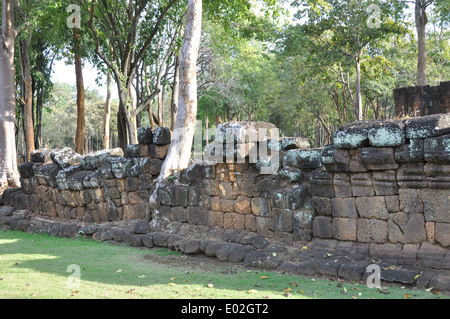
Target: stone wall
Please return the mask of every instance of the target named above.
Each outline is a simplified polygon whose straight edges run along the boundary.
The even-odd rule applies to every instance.
[[[278,151],[279,166],[276,174],[261,174],[260,169],[268,163],[259,156],[254,162],[247,154],[243,163],[195,164],[169,178],[158,190],[158,208],[154,211],[149,211],[149,198],[154,189],[153,181],[159,173],[170,143],[170,131],[163,127],[153,132],[148,128],[139,128],[139,145],[129,145],[124,153],[119,149],[101,151],[81,157],[70,149],[35,151],[31,162],[20,166],[22,189],[7,190],[2,198],[3,202],[48,218],[73,219],[89,223],[97,223],[127,220],[144,220],[163,223],[171,222],[251,232],[289,244],[310,242],[315,239],[329,239],[348,242],[418,246],[423,243],[449,248],[450,241],[450,116],[446,114],[392,121],[373,121],[352,123],[337,129],[334,144],[318,149],[310,149],[304,140],[296,138],[279,138],[278,143],[264,144],[259,140],[253,147],[269,147],[269,153]],[[218,139],[213,147],[223,148],[225,140]],[[235,131],[237,127],[248,129],[248,125],[232,124]]]
[[[33,152],[31,161],[20,166],[22,192],[13,189],[7,190],[3,196],[3,202],[11,204],[20,209],[27,209],[39,215],[51,218],[72,219],[89,223],[98,223],[131,219],[144,219],[146,213],[153,180],[159,173],[170,144],[171,132],[166,128],[160,128],[154,132],[147,128],[140,128],[138,136],[139,144],[128,146],[124,153],[122,149],[104,150],[81,156],[69,148],[58,150],[38,150]]]
[[[406,115],[419,116],[423,116],[450,112],[450,81],[445,82],[441,82],[440,85],[434,86],[417,86],[394,89],[395,115],[398,116]]]
[[[412,119],[401,121],[353,123],[340,128],[337,132],[334,145],[324,147],[322,151],[322,160],[325,169],[313,175],[310,188],[317,214],[313,224],[313,233],[314,237],[366,243],[418,245],[424,242],[446,247],[450,247],[450,136],[449,132],[450,116],[446,114]]]

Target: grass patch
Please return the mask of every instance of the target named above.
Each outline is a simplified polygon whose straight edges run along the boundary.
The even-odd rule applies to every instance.
[[[140,249],[122,245],[113,245],[106,243],[99,243],[89,239],[68,239],[8,230],[0,232],[0,298],[5,299],[23,298],[56,299],[78,298],[89,299],[138,299],[142,298],[157,299],[191,299],[200,298],[229,299],[300,298],[331,299],[338,298],[351,299],[384,298],[403,299],[424,299],[449,298],[443,295],[435,295],[430,292],[424,291],[403,289],[399,287],[388,287],[389,294],[382,294],[376,289],[370,289],[363,285],[310,278],[244,268],[240,265],[218,262],[214,259],[204,257],[193,257],[165,249]],[[79,285],[74,287],[71,278],[77,274],[74,270],[78,269],[80,276]]]

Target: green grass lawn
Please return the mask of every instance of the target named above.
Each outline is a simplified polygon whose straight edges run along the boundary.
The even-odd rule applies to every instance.
[[[380,293],[377,289],[370,289],[363,285],[311,278],[243,268],[242,266],[228,263],[220,263],[213,259],[205,257],[194,257],[163,249],[140,249],[127,246],[100,243],[87,239],[67,239],[8,230],[0,232],[0,299],[22,298],[57,299],[83,298],[88,299],[100,298],[131,299],[137,298],[168,299],[173,298],[180,299],[211,298],[232,299],[317,298],[321,299],[342,298],[348,299],[385,298],[405,299],[449,298],[443,294],[438,295],[425,291],[403,289],[399,286],[388,288],[389,294]],[[79,269],[80,279],[77,287],[70,277],[77,274],[73,269]]]

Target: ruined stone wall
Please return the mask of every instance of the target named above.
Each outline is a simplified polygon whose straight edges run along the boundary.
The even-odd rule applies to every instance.
[[[31,161],[20,166],[22,192],[13,190],[7,190],[3,196],[3,202],[11,204],[17,208],[30,210],[38,215],[51,218],[72,219],[89,223],[98,223],[131,219],[145,219],[151,189],[152,181],[159,173],[170,144],[170,131],[165,128],[158,129],[154,132],[148,128],[139,128],[139,144],[128,146],[124,153],[122,149],[104,150],[81,156],[69,148],[58,150],[38,150],[33,153]]]
[[[325,170],[318,171],[312,178],[310,188],[317,214],[313,224],[313,233],[314,237],[366,243],[415,245],[427,243],[450,247],[450,156],[450,118],[449,114],[404,120],[376,122],[352,123],[341,128],[337,131],[334,145],[324,147],[322,151],[322,160]]]
[[[417,86],[394,89],[395,115],[398,116],[410,115],[415,116],[423,116],[450,112],[450,81],[445,82],[441,82],[440,85],[434,86]]]
[[[315,239],[358,243],[389,244],[418,249],[420,244],[425,243],[440,247],[450,247],[450,115],[446,114],[393,121],[375,121],[351,123],[337,130],[334,144],[318,149],[310,149],[304,140],[296,138],[282,138],[268,145],[257,141],[252,147],[268,147],[270,152],[277,150],[279,166],[275,174],[261,174],[260,169],[269,163],[259,156],[255,162],[244,152],[245,163],[195,164],[169,178],[158,190],[159,205],[156,211],[148,211],[148,200],[154,189],[153,180],[159,173],[170,142],[170,131],[162,127],[154,132],[147,128],[139,129],[139,145],[130,145],[124,153],[120,149],[103,151],[79,157],[70,150],[35,152],[32,162],[20,165],[22,189],[6,191],[2,202],[51,218],[71,219],[91,223],[144,219],[167,223],[176,223],[250,232],[288,244],[309,242]],[[248,126],[233,124],[234,129],[242,129]],[[224,139],[212,146],[222,148]]]

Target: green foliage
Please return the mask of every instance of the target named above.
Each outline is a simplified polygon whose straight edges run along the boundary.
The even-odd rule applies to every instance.
[[[43,117],[43,142],[45,147],[52,148],[74,147],[74,141],[77,115],[76,110],[76,86],[63,83],[55,83],[51,93],[51,98],[45,105]],[[92,144],[90,149],[93,151],[103,148],[102,142],[103,138],[103,123],[105,99],[95,90],[85,90],[85,97],[86,133],[86,136]],[[112,105],[111,114],[117,113],[118,105],[117,101],[113,101]],[[115,121],[111,121],[111,131],[116,132],[116,125]]]

